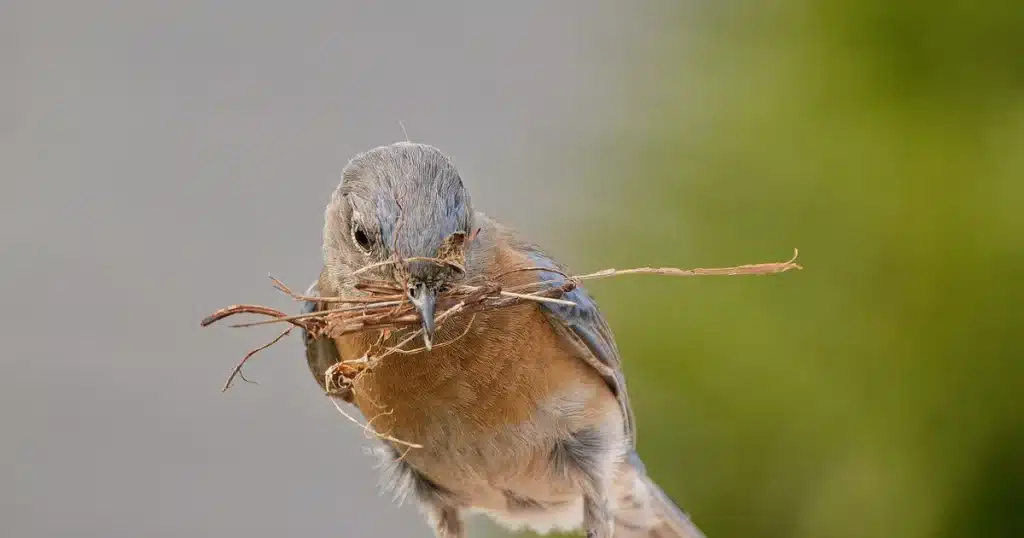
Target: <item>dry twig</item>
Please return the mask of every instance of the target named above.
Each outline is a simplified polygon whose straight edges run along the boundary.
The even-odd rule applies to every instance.
[[[268,343],[249,352],[233,370],[222,390],[226,390],[249,358],[279,341],[296,327],[302,328],[314,338],[335,337],[369,331],[379,332],[378,340],[360,359],[338,363],[327,369],[325,383],[330,395],[351,391],[355,379],[383,359],[395,353],[407,354],[421,352],[424,348],[404,349],[423,332],[415,308],[405,295],[408,263],[425,262],[444,265],[460,273],[464,272],[463,247],[476,237],[475,232],[467,236],[458,232],[448,239],[437,258],[394,259],[364,267],[354,274],[362,275],[387,266],[395,266],[392,281],[362,277],[355,288],[361,295],[338,297],[313,297],[297,294],[282,282],[271,277],[274,287],[295,300],[320,303],[325,308],[312,313],[292,315],[260,305],[235,305],[218,311],[203,319],[201,326],[207,326],[229,317],[244,313],[263,316],[268,319],[231,325],[241,327],[280,323],[293,325]],[[436,327],[458,314],[472,315],[459,339],[469,332],[476,313],[532,302],[574,306],[573,301],[562,298],[575,289],[580,281],[626,275],[703,276],[760,275],[776,274],[803,267],[795,263],[798,252],[794,249],[794,256],[788,261],[719,268],[680,269],[647,267],[627,269],[607,269],[573,277],[548,267],[521,267],[500,274],[488,281],[461,284],[438,294]],[[505,287],[501,283],[509,274],[539,270],[555,276],[545,280]],[[411,447],[420,447],[377,432],[343,411],[335,401],[343,415],[377,437]],[[385,345],[392,337],[399,341],[392,345]],[[398,334],[411,329],[408,334]],[[448,345],[451,341],[436,346]]]

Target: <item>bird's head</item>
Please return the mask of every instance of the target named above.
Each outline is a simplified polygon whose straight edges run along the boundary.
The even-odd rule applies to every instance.
[[[465,276],[459,263],[439,263],[428,259],[446,258],[458,261],[461,250],[473,227],[473,211],[469,196],[454,165],[448,157],[429,145],[401,142],[362,153],[353,158],[344,169],[341,181],[326,209],[323,252],[327,278],[334,289],[350,292],[357,281],[356,271],[370,266],[360,276],[407,283],[406,294],[420,314],[426,348],[431,348],[434,334],[434,312],[436,295]],[[399,259],[406,263],[389,263]]]

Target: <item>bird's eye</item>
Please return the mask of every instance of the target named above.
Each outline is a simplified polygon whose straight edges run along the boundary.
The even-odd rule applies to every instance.
[[[359,227],[355,227],[353,231],[353,239],[357,246],[364,251],[368,252],[371,247],[371,243],[369,238],[367,234]]]

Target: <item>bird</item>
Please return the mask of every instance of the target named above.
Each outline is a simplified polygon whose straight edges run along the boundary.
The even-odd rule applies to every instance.
[[[346,402],[355,405],[376,431],[388,433],[373,449],[382,460],[382,485],[400,499],[413,498],[437,538],[466,538],[466,516],[483,514],[511,531],[580,532],[589,538],[703,538],[703,534],[682,509],[651,479],[637,453],[635,424],[614,333],[592,297],[581,285],[561,297],[573,304],[532,301],[435,323],[437,295],[456,285],[489,279],[506,286],[530,283],[561,283],[568,270],[541,248],[475,208],[453,160],[433,145],[404,141],[363,151],[348,161],[324,211],[322,273],[309,288],[302,312],[311,314],[333,306],[314,297],[359,296],[358,278],[403,279],[405,296],[419,315],[423,346],[393,356],[359,375]],[[334,364],[363,357],[379,337],[370,331],[333,338],[302,331],[307,364],[322,389],[327,390],[323,374]],[[468,237],[462,266],[430,262],[451,236]],[[396,258],[410,260],[405,267],[385,262]]]

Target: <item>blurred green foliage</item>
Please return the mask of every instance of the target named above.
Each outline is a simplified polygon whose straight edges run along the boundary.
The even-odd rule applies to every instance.
[[[587,268],[646,265],[711,266],[782,260],[799,246],[804,271],[769,277],[627,277],[590,284],[617,334],[639,422],[639,449],[651,473],[711,537],[902,537],[1024,536],[1024,295],[1018,273],[1024,261],[1024,2],[1009,2],[843,0],[807,2],[707,2],[669,13],[680,31],[655,47],[661,53],[623,76],[624,120],[605,143],[594,183],[612,187],[597,224],[577,232],[590,242]]]

